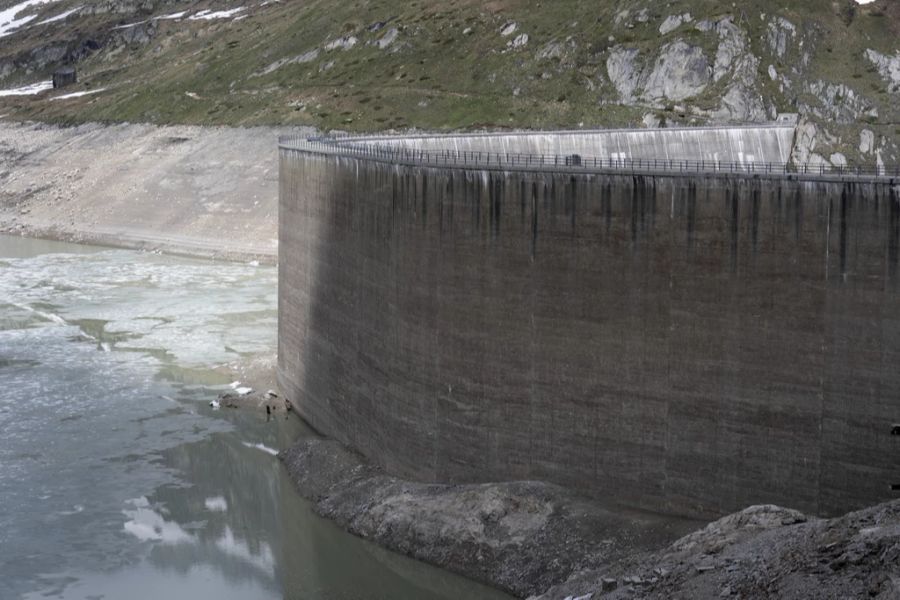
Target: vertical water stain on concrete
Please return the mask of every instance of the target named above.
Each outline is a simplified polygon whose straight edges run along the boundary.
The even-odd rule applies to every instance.
[[[886,427],[900,409],[900,294],[896,285],[900,230],[900,203],[891,185],[709,177],[690,178],[607,173],[502,171],[404,165],[283,148],[281,162],[279,326],[279,377],[283,390],[315,428],[353,447],[394,474],[428,481],[547,480],[641,507],[693,515],[715,515],[758,503],[782,504],[829,515],[892,497],[900,456],[885,451]]]

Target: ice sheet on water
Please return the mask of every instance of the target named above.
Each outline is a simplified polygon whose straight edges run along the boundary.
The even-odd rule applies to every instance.
[[[0,297],[7,298],[22,310],[39,310],[58,325],[85,319],[106,321],[105,332],[125,334],[114,346],[120,349],[165,351],[182,365],[207,366],[229,362],[247,354],[272,351],[275,341],[276,274],[273,268],[246,265],[183,260],[125,251],[107,251],[91,254],[53,254],[7,260],[8,266],[0,267]],[[52,304],[54,311],[39,307]]]

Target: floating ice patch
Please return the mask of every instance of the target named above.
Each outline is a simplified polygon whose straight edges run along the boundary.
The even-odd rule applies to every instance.
[[[232,9],[212,12],[207,9],[201,11],[187,18],[190,20],[204,20],[225,19],[230,18],[245,10],[245,6]]]
[[[53,88],[52,81],[44,81],[17,88],[0,90],[0,97],[9,96],[18,96],[35,95]]]
[[[11,34],[21,27],[37,18],[37,14],[30,14],[17,18],[20,13],[31,7],[58,1],[59,0],[27,0],[8,8],[0,11],[0,38]]]
[[[125,510],[121,512],[131,519],[124,523],[123,530],[142,541],[157,541],[167,544],[175,544],[194,541],[193,537],[178,524],[171,521],[166,521],[162,515],[147,507],[146,499],[138,499],[132,502],[135,506],[135,510]]]
[[[210,497],[205,500],[205,506],[209,511],[216,512],[226,512],[228,507],[227,501],[224,497],[220,496]]]
[[[275,562],[274,555],[268,543],[262,540],[251,549],[250,545],[246,542],[236,537],[233,533],[230,527],[226,526],[223,535],[216,540],[216,547],[224,553],[239,559],[267,573],[273,573]]]
[[[63,20],[76,13],[81,10],[82,6],[79,6],[62,13],[39,22],[35,23],[35,25],[42,25],[51,23]]]
[[[93,90],[76,92],[65,94],[51,98],[51,100],[61,100],[75,98],[95,94],[106,90],[106,88],[101,88]]]
[[[249,394],[254,390],[250,387],[242,386],[240,381],[235,381],[228,385],[239,395],[243,396]]]
[[[75,504],[71,510],[60,511],[59,514],[63,516],[70,516],[82,513],[84,510],[84,506],[79,504]]]
[[[274,456],[278,455],[278,451],[261,443],[257,443],[255,444],[247,442],[242,442],[243,445],[249,448],[254,448],[262,451]]]

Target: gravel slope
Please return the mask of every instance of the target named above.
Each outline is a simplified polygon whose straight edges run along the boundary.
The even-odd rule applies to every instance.
[[[91,124],[68,128],[29,123],[21,124],[0,121],[0,232],[80,242],[111,245],[208,257],[275,262],[277,255],[277,222],[278,176],[277,135],[299,129],[131,125],[125,124],[110,126]]]
[[[754,506],[725,517],[679,540],[664,550],[617,560],[598,570],[584,572],[564,584],[551,589],[535,600],[578,598],[585,600],[736,598],[747,600],[781,599],[806,600],[871,598],[884,600],[900,598],[900,499],[831,519],[817,519],[789,509],[772,506]]]

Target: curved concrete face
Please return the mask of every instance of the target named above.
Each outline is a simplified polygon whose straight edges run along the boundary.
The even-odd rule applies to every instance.
[[[772,124],[760,126],[587,131],[498,133],[476,135],[414,136],[396,136],[353,138],[346,140],[355,144],[382,147],[398,147],[410,150],[496,153],[560,156],[576,154],[580,156],[605,160],[632,160],[637,159],[686,160],[743,164],[752,163],[785,164],[789,162],[795,128],[792,124],[784,125]]]
[[[400,476],[432,481],[547,480],[640,507],[693,516],[717,515],[756,503],[775,503],[828,515],[894,496],[889,486],[900,482],[900,438],[891,435],[892,424],[900,419],[900,199],[890,186],[716,178],[646,178],[614,175],[481,171],[408,166],[281,148],[279,378],[283,390],[310,424]]]

